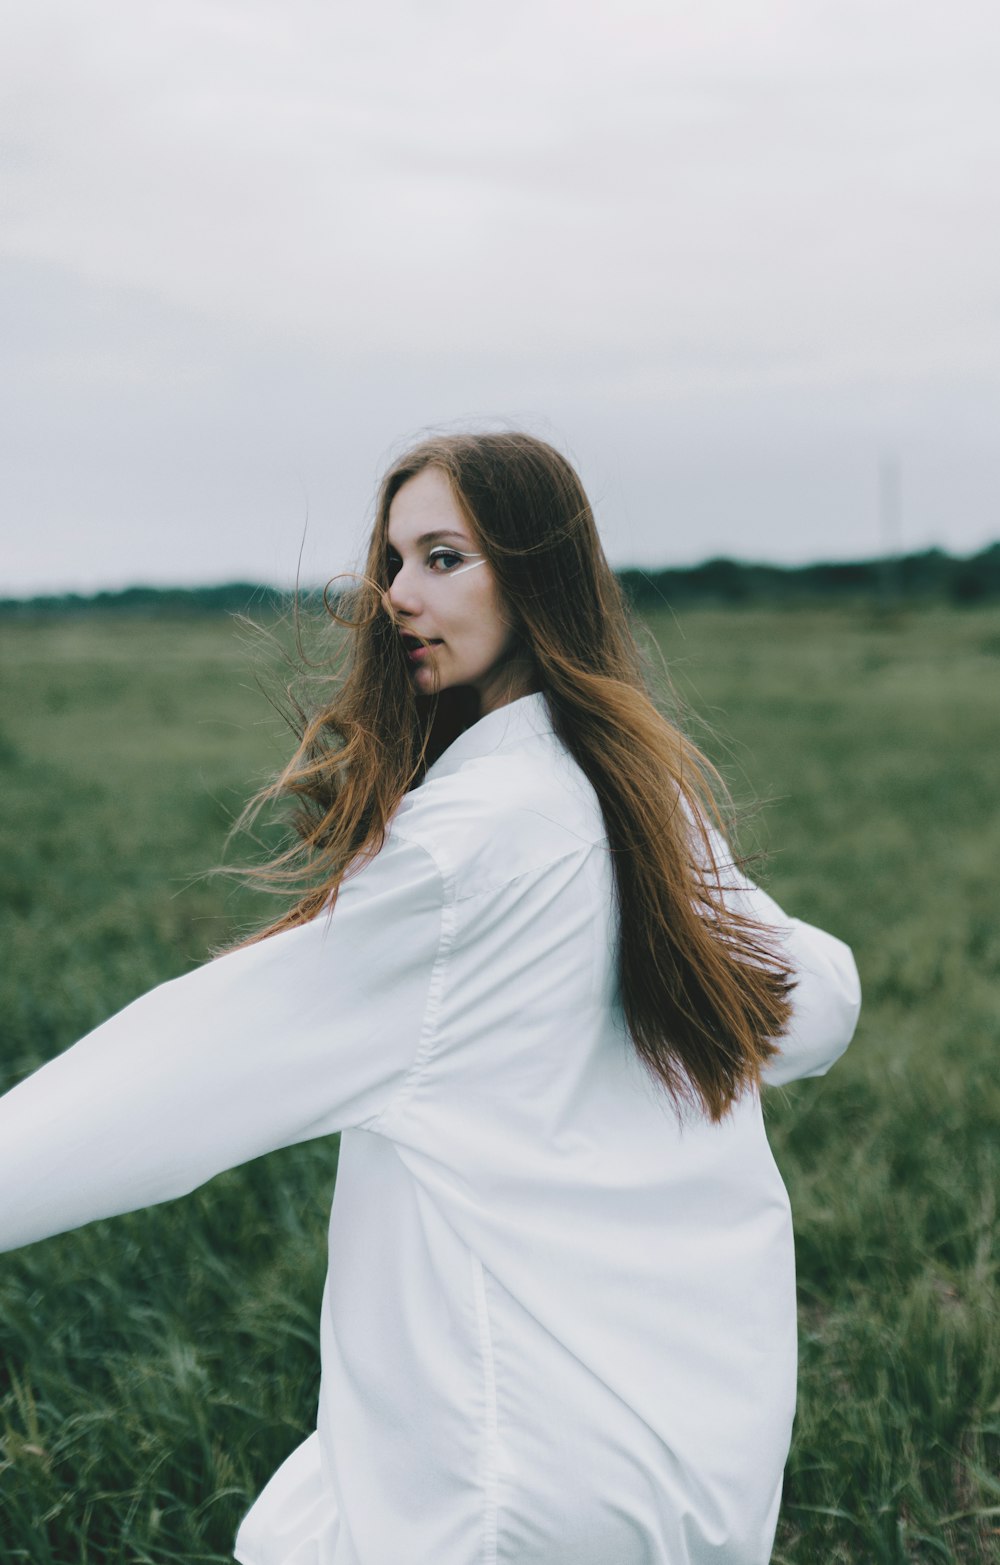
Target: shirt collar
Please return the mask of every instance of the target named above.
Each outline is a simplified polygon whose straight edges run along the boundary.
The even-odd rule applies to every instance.
[[[468,760],[518,748],[533,737],[554,734],[545,693],[534,692],[510,702],[485,715],[473,724],[448,746],[426,772],[424,780],[446,776],[458,771]]]

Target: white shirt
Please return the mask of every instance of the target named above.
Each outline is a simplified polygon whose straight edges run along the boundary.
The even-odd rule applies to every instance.
[[[689,1111],[682,1122],[641,1068],[615,1002],[615,930],[610,862],[601,814],[591,787],[552,732],[543,695],[529,695],[480,719],[443,754],[399,807],[381,853],[343,886],[332,914],[221,958],[141,997],[0,1101],[0,1246],[10,1248],[92,1220],[182,1195],[220,1171],[279,1147],[342,1131],[321,1327],[322,1375],[317,1431],[275,1474],[241,1526],[235,1556],[247,1565],[765,1565],[772,1543],[795,1401],[795,1301],[790,1210],[753,1094],[716,1126]],[[850,1041],[860,1000],[855,965],[842,942],[788,916],[746,880],[736,899],[779,930],[798,977],[793,1028],[768,1076],[776,1082],[823,1073]]]

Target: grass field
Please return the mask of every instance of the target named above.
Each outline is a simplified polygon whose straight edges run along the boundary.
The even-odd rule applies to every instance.
[[[858,955],[866,1001],[857,1040],[830,1076],[768,1097],[769,1131],[795,1210],[800,1292],[800,1399],[775,1565],[1000,1561],[1000,1295],[996,1241],[1000,1162],[1000,810],[1000,610],[985,608],[876,618],[865,610],[693,612],[650,622],[680,692],[710,727],[693,730],[721,764],[738,800],[768,801],[747,823],[742,844],[771,850],[760,875],[786,908],[847,938]],[[87,1228],[0,1259],[0,1560],[46,1565],[227,1561],[238,1518],[273,1467],[311,1428],[317,1384],[316,1332],[336,1143],[318,1141],[226,1175],[182,1202]],[[249,894],[198,874],[221,858],[227,824],[288,744],[255,683],[250,648],[228,619],[168,623],[107,618],[0,626],[2,819],[2,1085],[8,1085],[146,988],[189,967],[262,909]]]

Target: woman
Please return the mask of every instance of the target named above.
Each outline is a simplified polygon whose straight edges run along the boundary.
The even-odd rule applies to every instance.
[[[824,1072],[851,1038],[860,998],[851,954],[838,940],[789,917],[736,870],[710,821],[710,768],[648,700],[620,597],[576,474],[552,448],[523,434],[448,437],[418,445],[383,480],[346,684],[311,724],[276,791],[299,800],[301,847],[272,866],[272,877],[299,890],[291,910],[256,940],[143,997],[12,1091],[0,1105],[0,1242],[7,1247],[186,1192],[218,1172],[277,1147],[342,1132],[321,1328],[323,1370],[317,1432],[280,1467],[241,1526],[235,1558],[248,1565],[763,1565],[770,1555],[795,1400],[795,1301],[789,1204],[763,1134],[759,1085]]]

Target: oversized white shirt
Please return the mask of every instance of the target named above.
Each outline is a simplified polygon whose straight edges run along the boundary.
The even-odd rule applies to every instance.
[[[770,1555],[795,1401],[795,1295],[789,1202],[766,1141],[759,1098],[749,1094],[720,1125],[674,1109],[641,1068],[616,1006],[614,899],[607,841],[594,791],[552,732],[544,696],[534,693],[483,717],[452,744],[398,809],[381,853],[343,886],[331,915],[218,959],[141,997],[0,1100],[0,1248],[11,1248],[96,1219],[182,1195],[222,1170],[287,1144],[342,1131],[321,1327],[322,1376],[317,1430],[274,1475],[240,1528],[235,1557],[245,1565],[761,1565]],[[787,915],[742,878],[732,896],[749,912],[778,929],[797,976],[793,1026],[767,1076],[775,1083],[824,1072],[850,1041],[860,1001],[855,964],[842,942]]]

